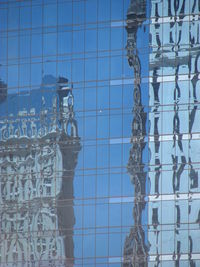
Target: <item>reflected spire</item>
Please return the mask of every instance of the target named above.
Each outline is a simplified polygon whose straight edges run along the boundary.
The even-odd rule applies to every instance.
[[[146,145],[145,140],[146,131],[145,127],[146,119],[146,113],[144,112],[144,108],[141,102],[141,96],[142,92],[140,87],[141,81],[141,68],[140,59],[137,52],[137,31],[138,29],[146,19],[146,0],[141,1],[132,0],[127,15],[127,24],[126,29],[128,34],[127,43],[127,54],[129,66],[133,68],[134,74],[134,104],[133,111],[132,134],[131,143],[132,141],[132,147],[130,151],[130,155],[128,165],[128,171],[132,182],[134,186],[134,202],[133,213],[134,225],[131,229],[130,234],[126,238],[124,249],[124,260],[123,267],[143,267],[147,266],[147,254],[148,250],[145,241],[145,232],[143,228],[144,221],[142,219],[142,214],[144,213],[146,202],[145,203],[146,183],[146,173],[144,169],[143,157],[143,153]]]

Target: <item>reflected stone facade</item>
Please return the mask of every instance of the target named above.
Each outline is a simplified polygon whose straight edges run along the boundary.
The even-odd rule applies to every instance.
[[[80,151],[80,143],[76,121],[74,117],[72,91],[68,86],[68,80],[63,78],[59,78],[57,91],[52,98],[52,105],[46,108],[45,99],[42,95],[42,105],[40,118],[35,115],[35,109],[19,111],[17,115],[11,115],[5,120],[1,120],[0,162],[1,174],[1,188],[0,201],[1,209],[0,218],[1,216],[0,258],[1,266],[73,266],[73,226],[75,222],[73,207],[73,181],[74,171],[77,161],[78,152]],[[65,199],[65,206],[61,207]],[[49,113],[52,115],[48,118]]]
[[[200,218],[199,167],[199,155],[198,151],[200,147],[199,138],[199,99],[200,33],[199,13],[200,9],[199,1],[171,1],[165,0],[161,1],[139,2],[132,0],[127,15],[127,24],[128,42],[127,49],[129,65],[134,68],[134,76],[135,82],[134,86],[133,131],[133,147],[130,152],[130,157],[128,168],[135,190],[133,214],[134,224],[131,233],[127,238],[124,249],[124,266],[199,266],[200,262],[199,240],[200,232],[199,228]],[[149,19],[149,42],[150,46],[149,61],[149,111],[148,115],[149,127],[148,131],[144,132],[146,117],[140,102],[141,96],[147,94],[141,87],[143,82],[140,76],[141,70],[140,66],[141,60],[137,55],[138,47],[136,39],[140,37],[137,29]],[[148,140],[149,154],[149,171],[147,180],[145,170],[141,168],[144,164],[141,156],[141,152],[145,145],[144,140],[146,140],[144,134]],[[141,218],[145,205],[148,209],[148,231],[145,231]],[[150,17],[146,13],[149,5]],[[138,113],[141,120],[138,120]],[[149,188],[149,192],[144,190]],[[137,234],[134,233],[137,228]],[[138,175],[139,169],[141,173]]]

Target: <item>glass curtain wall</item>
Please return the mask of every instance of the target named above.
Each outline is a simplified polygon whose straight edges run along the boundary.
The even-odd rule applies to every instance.
[[[200,5],[199,1],[168,1],[151,1],[150,45],[151,51],[149,58],[149,121],[150,125],[149,140],[149,149],[151,156],[149,159],[149,178],[150,186],[148,222],[149,228],[148,236],[149,246],[149,266],[199,266],[200,262],[199,245],[198,246],[200,236],[199,225],[200,211],[199,188],[199,160],[198,151],[200,143],[199,138],[199,59],[200,52],[199,47],[199,13]]]
[[[200,234],[199,141],[199,114],[200,24],[199,20],[200,4],[197,0],[23,0],[0,0],[0,266],[33,267],[74,267],[78,266],[149,267],[187,266],[196,267],[200,266]]]
[[[133,95],[133,72],[128,64],[126,54],[126,18],[130,0],[31,0],[0,1],[0,77],[1,81],[0,92],[0,175],[1,179],[0,212],[1,219],[0,252],[1,266],[115,266],[122,266],[125,239],[134,222],[132,215],[134,189],[127,168],[131,146]]]

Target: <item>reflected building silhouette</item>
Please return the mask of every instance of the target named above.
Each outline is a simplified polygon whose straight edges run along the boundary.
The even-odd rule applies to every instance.
[[[200,199],[197,193],[199,191],[198,174],[198,158],[194,146],[199,147],[199,140],[195,137],[198,130],[197,121],[198,107],[198,91],[197,93],[199,69],[197,68],[199,57],[199,34],[197,28],[199,28],[199,20],[196,18],[200,8],[199,1],[177,1],[152,1],[151,10],[151,23],[150,28],[152,48],[150,66],[150,102],[152,106],[150,120],[151,127],[150,132],[150,140],[151,160],[150,158],[151,171],[150,180],[151,186],[149,210],[149,219],[148,223],[150,226],[149,236],[150,248],[150,261],[154,262],[155,266],[161,266],[167,263],[174,266],[183,266],[182,264],[189,266],[198,266],[199,250],[197,247],[197,240],[195,236],[199,236],[199,230],[195,230],[199,222],[199,201],[194,198]]]
[[[137,33],[138,29],[146,19],[146,0],[138,1],[132,0],[127,14],[127,24],[126,28],[128,36],[127,37],[127,54],[129,66],[134,70],[134,89],[133,96],[134,102],[133,111],[132,134],[131,142],[132,146],[130,153],[128,165],[128,171],[134,187],[134,201],[133,214],[134,226],[131,228],[129,236],[126,237],[124,249],[124,258],[123,267],[129,267],[133,266],[138,267],[143,267],[147,266],[148,248],[145,239],[146,232],[144,228],[145,220],[141,217],[145,217],[146,199],[145,201],[146,189],[146,182],[147,184],[145,165],[143,161],[143,155],[146,145],[145,136],[146,138],[146,125],[147,115],[141,102],[143,92],[141,88],[141,64],[137,49]]]
[[[199,18],[200,7],[199,1],[169,0],[163,1],[151,0],[149,9],[150,13],[149,28],[150,34],[148,39],[150,47],[149,54],[149,71],[148,75],[149,89],[149,110],[148,114],[144,113],[145,108],[141,103],[141,97],[143,93],[141,79],[141,62],[137,47],[138,30],[147,17],[145,12],[148,1],[131,1],[127,16],[127,49],[129,65],[134,68],[134,100],[132,134],[132,147],[129,160],[128,169],[135,189],[133,215],[134,225],[126,239],[124,249],[124,261],[123,266],[177,266],[186,266],[197,267],[200,263],[200,252],[198,243],[200,216],[199,159],[198,152],[200,147],[199,136],[200,127],[198,121],[199,115],[199,60],[200,56],[199,47],[200,43],[199,34],[200,23]],[[143,162],[143,153],[148,145],[149,154],[148,173]],[[147,119],[149,123],[149,130],[144,130]],[[148,224],[148,229],[143,225]],[[148,140],[148,144],[144,140]]]
[[[25,109],[1,119],[0,126],[0,157],[1,179],[1,192],[0,197],[1,213],[0,258],[1,266],[73,266],[74,261],[73,236],[73,229],[75,222],[73,206],[73,179],[79,151],[80,151],[80,139],[78,136],[78,127],[75,119],[73,110],[74,102],[72,91],[68,84],[68,79],[60,77],[57,83],[57,89],[52,93],[48,93],[48,102],[51,98],[51,105],[47,107],[45,96],[41,96],[41,91],[37,90],[36,94],[38,99],[42,98],[42,104],[39,108],[39,114],[36,113],[36,108]],[[7,100],[8,106],[12,104],[20,98],[20,96],[13,97],[8,95]],[[38,106],[37,101],[34,106]]]

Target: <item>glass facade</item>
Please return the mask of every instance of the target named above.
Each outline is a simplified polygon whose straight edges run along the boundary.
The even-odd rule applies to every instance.
[[[129,267],[200,267],[200,184],[199,177],[200,125],[199,121],[200,81],[200,2],[196,0],[0,0],[0,266],[33,267],[74,267],[78,266]]]

